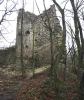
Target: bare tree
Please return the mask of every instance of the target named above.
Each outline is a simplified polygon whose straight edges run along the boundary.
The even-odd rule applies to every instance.
[[[73,11],[73,15],[74,15],[73,19],[74,23],[75,32],[74,36],[75,34],[75,39],[74,37],[77,47],[78,57],[77,55],[78,59],[78,71],[77,69],[78,77],[79,77],[80,68],[84,68],[83,65],[84,67],[83,59],[84,61],[84,41],[83,32],[83,28],[81,24],[80,13],[83,8],[84,4],[84,1],[82,0],[78,1],[80,0],[74,1],[76,0],[70,0],[71,6],[72,7],[72,11],[71,12]],[[59,4],[58,4],[56,0],[53,0],[53,1],[56,5],[61,13],[63,20],[62,18],[62,20],[63,26],[64,26],[66,26],[64,24],[65,22],[65,18],[63,18],[63,15],[65,17],[63,12],[64,12],[64,8],[63,10]],[[83,79],[84,73],[82,76],[82,80],[80,81],[83,81],[79,83],[83,83],[84,77]],[[64,31],[66,29],[66,28],[67,27],[63,27],[63,31],[63,32],[67,33]],[[83,100],[82,98],[81,100]],[[83,90],[83,87],[82,88]]]
[[[63,56],[64,61],[63,61],[65,65],[64,72],[64,81],[66,78],[66,67],[67,69],[66,62],[67,57],[66,54],[66,25],[65,16],[65,12],[64,14],[65,7],[62,9],[60,5],[58,4],[56,0],[52,0],[60,12],[62,17],[62,21],[63,29],[63,40],[62,44],[63,42],[62,46],[63,44],[62,50],[63,48],[63,52],[64,58]]]
[[[83,64],[84,56],[84,40],[83,33],[83,29],[81,25],[81,22],[79,18],[80,18],[78,14],[79,14],[79,10],[80,6],[82,10],[83,9],[82,6],[84,3],[84,1],[83,0],[79,1],[79,0],[75,3],[75,1],[74,0],[70,0],[71,5],[73,10],[74,20],[75,34],[75,38],[77,46],[78,54],[78,72],[77,70],[78,74],[78,79],[79,77],[80,72],[79,74],[80,70],[80,68],[83,68],[84,70],[84,62]],[[84,73],[83,71],[82,76],[80,82],[80,88],[79,92],[80,96],[79,99],[82,100],[84,99]]]
[[[21,53],[20,57],[21,61],[21,67],[22,77],[25,78],[25,72],[24,63],[23,58],[24,60],[23,56],[24,58],[23,53],[24,53],[23,50],[23,30],[24,32],[23,24],[24,12],[24,0],[23,0],[23,4],[21,17]]]
[[[74,16],[74,20],[75,32],[75,38],[77,46],[78,52],[78,62],[79,60],[78,70],[81,68],[83,68],[83,64],[84,52],[84,43],[83,32],[82,28],[78,14],[79,4],[76,8],[75,3],[75,1],[74,0],[70,0],[72,7]],[[77,1],[76,5],[78,3]]]
[[[6,23],[7,24],[8,23],[10,27],[10,22],[14,21],[16,20],[6,19],[9,17],[10,18],[12,14],[16,12],[17,10],[16,11],[17,0],[16,2],[13,0],[7,1],[9,0],[0,0],[0,8],[1,6],[0,11],[1,16],[0,19],[0,27],[1,25],[0,29],[0,33],[1,39],[5,40],[7,43],[12,44],[13,42],[14,41],[10,42],[6,39],[8,38],[5,38],[4,32],[8,34],[9,33],[10,33],[8,29],[7,30],[8,26],[6,29],[5,24]]]
[[[12,14],[12,12],[16,11],[15,10],[15,6],[16,8],[17,1],[16,3],[14,2],[13,1],[13,6],[12,4],[10,9],[9,10],[8,5],[9,1],[7,0],[6,2],[5,9],[4,10],[0,10],[1,11],[3,11],[3,14],[0,20],[0,26],[2,22],[6,20],[6,16],[8,16]],[[4,0],[1,0],[1,1],[0,3],[1,7],[4,2]]]
[[[67,21],[66,23],[67,24],[67,27],[68,29],[67,29],[67,35],[69,35],[71,40],[71,46],[70,43],[68,43],[68,49],[69,49],[69,56],[71,59],[70,60],[71,60],[71,66],[70,66],[69,62],[67,63],[69,65],[69,69],[71,67],[71,72],[73,72],[74,73],[77,74],[77,64],[79,64],[77,63],[79,61],[77,60],[77,49],[76,50],[75,33],[74,33],[74,29],[72,28],[71,23]],[[68,57],[67,57],[67,60],[68,60]],[[71,67],[72,66],[72,67]]]

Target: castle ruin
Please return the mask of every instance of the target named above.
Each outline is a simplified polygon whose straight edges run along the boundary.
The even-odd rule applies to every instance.
[[[50,62],[50,33],[49,28],[50,26],[52,30],[53,42],[53,49],[54,55],[57,51],[58,52],[56,48],[58,47],[56,46],[61,46],[62,44],[63,35],[61,25],[60,27],[60,23],[56,15],[56,12],[55,5],[51,5],[51,7],[47,10],[44,11],[44,12],[39,15],[38,16],[34,14],[29,12],[25,12],[23,9],[20,9],[18,13],[17,22],[17,26],[16,43],[16,51],[17,59],[19,60],[17,60],[19,63],[21,52],[21,22],[22,10],[23,10],[23,30],[22,34],[23,38],[23,56],[24,64],[28,66],[30,66],[32,62],[32,58],[33,46],[33,42],[34,44],[34,53],[36,64],[37,62],[40,66],[42,65],[51,63]],[[34,39],[34,42],[33,41]]]

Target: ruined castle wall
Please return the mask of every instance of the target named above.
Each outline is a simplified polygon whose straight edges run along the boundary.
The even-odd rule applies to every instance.
[[[31,62],[30,59],[32,60],[32,54],[33,38],[33,33],[34,35],[34,40],[35,48],[34,46],[35,52],[35,57],[36,63],[37,61],[40,65],[49,64],[50,62],[50,33],[49,26],[52,30],[53,40],[53,49],[54,51],[52,52],[56,53],[57,47],[57,46],[61,46],[62,42],[62,38],[63,36],[62,31],[59,20],[58,19],[56,15],[56,12],[55,7],[53,4],[49,9],[45,11],[41,14],[37,16],[28,12],[24,12],[23,25],[23,49],[24,61],[26,64],[27,65]],[[17,29],[16,46],[16,51],[18,56],[20,57],[21,49],[21,34],[20,36],[21,30],[21,10],[18,15],[17,22]]]
[[[26,12],[26,14],[24,10],[23,12],[23,30],[22,28],[23,32],[22,31],[23,39],[23,56],[25,56],[31,54],[30,51],[31,53],[32,45],[32,33],[33,35],[32,30],[32,23],[34,19],[36,16],[33,14]],[[16,34],[17,32],[16,37],[16,48],[17,56],[20,57],[21,49],[21,20],[22,12],[21,14],[22,10],[20,10],[18,14],[17,21],[17,30]]]
[[[34,24],[34,28],[35,40],[35,49],[36,55],[35,53],[36,58],[38,55],[39,60],[38,62],[41,66],[45,64],[46,66],[46,64],[50,64],[50,56],[51,58],[50,49],[50,36],[49,23],[50,25],[51,30],[52,28],[52,33],[51,33],[53,37],[53,52],[55,55],[58,51],[57,46],[61,46],[62,44],[62,38],[63,36],[62,31],[59,20],[58,19],[56,15],[56,13],[55,6],[51,6],[51,8],[45,11],[40,15],[37,17],[37,19]]]
[[[58,42],[61,42],[62,36],[62,30],[60,26],[60,23],[57,17],[56,18],[56,13],[55,6],[51,6],[51,8],[46,11],[42,12],[44,13],[40,15],[37,17],[37,19],[34,24],[35,32],[35,43],[37,47],[44,45],[49,42],[50,42],[50,34],[49,25],[50,23],[50,27],[52,30],[53,40],[54,44],[56,41],[56,45]]]

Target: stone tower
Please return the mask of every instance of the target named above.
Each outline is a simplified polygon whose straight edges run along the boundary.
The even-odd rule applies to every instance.
[[[49,26],[48,28],[49,24],[52,29],[53,39],[54,49],[53,49],[56,54],[56,48],[57,46],[61,46],[62,42],[62,40],[63,36],[62,31],[59,20],[58,19],[56,15],[56,12],[55,5],[52,5],[49,9],[45,11],[41,14],[39,15],[38,16],[32,13],[28,12],[26,12],[22,9],[19,10],[18,16],[17,19],[17,27],[16,44],[16,48],[17,58],[20,58],[21,48],[21,20],[22,10],[23,10],[23,35],[22,33],[23,37],[23,49],[24,63],[29,66],[31,62],[32,57],[32,53],[33,39],[33,33],[34,35],[34,49],[36,60],[40,65],[47,64],[51,63],[50,62],[50,35]]]

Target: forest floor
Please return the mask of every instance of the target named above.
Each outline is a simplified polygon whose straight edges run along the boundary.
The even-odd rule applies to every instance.
[[[77,92],[78,82],[76,78],[73,74],[71,76],[71,74],[69,75],[68,73],[68,77],[65,83],[67,85],[63,87],[65,88],[61,87],[65,90],[64,91],[62,90],[62,93],[59,93],[62,95],[59,95],[63,97],[61,98],[57,98],[57,96],[56,92],[54,92],[52,88],[50,88],[46,87],[46,82],[49,78],[48,79],[48,75],[47,71],[43,71],[45,72],[42,72],[38,74],[37,74],[33,77],[29,79],[25,79],[23,83],[22,81],[22,85],[20,89],[17,94],[17,99],[15,100],[78,100],[78,94]],[[63,77],[62,73],[61,76],[59,78],[60,80],[64,80],[63,79],[62,75]]]
[[[16,100],[16,95],[19,88],[20,88],[20,84],[21,80],[20,79],[10,78],[6,75],[3,74],[5,73],[0,72],[0,100]]]
[[[48,72],[44,70],[46,69],[44,68],[41,68],[37,69],[34,77],[32,77],[32,74],[28,77],[24,79],[23,80],[20,76],[18,77],[10,77],[5,74],[5,76],[1,71],[0,74],[0,100],[60,100],[56,98],[58,97],[56,97],[57,95],[53,90],[52,88],[49,88],[45,86],[46,80],[50,79],[48,77]],[[71,75],[68,74],[67,78],[68,77],[65,83],[66,84],[66,88],[64,85],[65,88],[62,88],[67,91],[65,93],[61,93],[61,94],[64,98],[65,95],[66,98],[66,100],[76,100],[77,96],[77,88],[78,82],[76,78],[73,74],[69,74]],[[61,80],[63,80],[63,77],[62,72],[59,78]],[[65,99],[61,99],[61,100],[65,100]]]
[[[16,95],[19,89],[21,88],[24,81],[21,76],[21,73],[17,72],[11,70],[11,68],[0,68],[0,100],[16,100]],[[47,68],[48,67],[42,67],[44,68],[39,68],[35,70],[35,73],[37,73],[41,72]],[[33,75],[31,71],[27,71],[27,75],[26,79],[31,79],[29,78],[33,76],[31,75]]]

